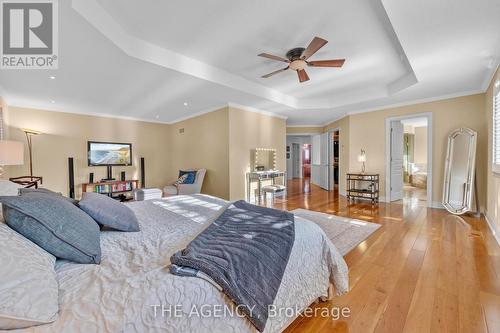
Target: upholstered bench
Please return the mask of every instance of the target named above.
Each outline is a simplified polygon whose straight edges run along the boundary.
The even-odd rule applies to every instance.
[[[282,185],[265,185],[267,186],[263,186],[261,190],[263,192],[264,196],[264,201],[266,201],[267,192],[268,194],[269,192],[272,196],[273,201],[274,199],[274,197],[278,195],[281,195],[279,196],[286,194],[286,187]]]
[[[163,194],[161,189],[154,188],[150,188],[148,189],[135,189],[133,192],[135,202],[136,201],[141,201],[155,199],[161,199]]]

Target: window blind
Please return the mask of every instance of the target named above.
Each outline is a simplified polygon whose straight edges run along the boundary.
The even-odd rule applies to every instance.
[[[495,96],[493,102],[493,147],[492,162],[494,166],[499,170],[500,166],[500,91]]]

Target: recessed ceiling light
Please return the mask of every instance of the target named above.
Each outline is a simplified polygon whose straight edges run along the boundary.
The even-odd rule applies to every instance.
[[[55,100],[51,100],[51,103],[54,104],[57,102]]]
[[[184,106],[188,106],[188,102],[184,102],[183,104]]]
[[[56,79],[56,76],[52,76],[54,75],[50,76],[49,75],[49,79],[54,80]]]
[[[155,118],[158,119],[159,119],[159,115],[156,115]]]

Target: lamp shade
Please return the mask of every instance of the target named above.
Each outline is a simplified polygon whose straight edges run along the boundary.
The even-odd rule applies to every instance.
[[[0,140],[0,166],[9,165],[20,165],[24,164],[24,146],[22,142],[5,140]]]

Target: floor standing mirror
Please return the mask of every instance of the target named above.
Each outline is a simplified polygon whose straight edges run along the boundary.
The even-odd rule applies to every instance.
[[[477,194],[475,180],[475,165],[477,134],[475,131],[468,128],[459,128],[451,133],[448,138],[448,146],[446,158],[444,179],[443,204],[448,211],[453,214],[460,215],[472,210],[473,196],[476,196],[475,200],[477,201]]]

